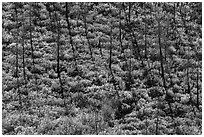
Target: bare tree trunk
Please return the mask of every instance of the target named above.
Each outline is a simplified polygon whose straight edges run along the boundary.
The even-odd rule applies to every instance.
[[[167,90],[165,78],[164,66],[163,61],[162,49],[161,38],[161,29],[160,20],[158,17],[158,34],[159,44],[160,58],[161,72],[161,74],[163,82],[163,86],[165,90],[166,94],[167,97]],[[173,116],[173,112],[171,107],[171,103],[168,101],[167,101],[172,118]]]
[[[92,45],[91,45],[88,37],[88,33],[87,22],[86,18],[87,16],[87,8],[85,3],[85,9],[83,10],[85,10],[83,18],[84,20],[84,25],[86,37],[89,49],[92,61],[94,59],[93,56]]]
[[[100,53],[102,58],[103,58],[102,45],[101,41],[99,40]]]
[[[158,110],[157,108],[157,112],[156,125],[156,130],[155,134],[158,135],[158,132],[159,128],[158,130],[159,124],[159,118],[158,114]]]
[[[63,84],[62,81],[61,77],[60,62],[60,29],[61,25],[60,23],[60,19],[57,18],[56,7],[57,6],[53,3],[54,10],[54,14],[55,20],[54,19],[55,23],[55,28],[57,31],[56,30],[57,34],[56,42],[57,44],[57,72],[60,85],[60,95],[61,95],[63,99],[65,99],[64,96]],[[66,102],[64,105],[66,106]]]
[[[119,27],[119,38],[121,50],[121,53],[124,53],[124,50],[122,40],[122,28],[121,30],[122,26],[121,18],[122,16],[121,6],[120,4],[120,8],[119,12],[120,16]]]
[[[22,100],[21,95],[22,95],[20,90],[19,79],[19,69],[18,71],[19,67],[18,61],[19,61],[18,53],[19,55],[18,50],[18,43],[19,41],[17,37],[17,31],[15,35],[14,33],[16,40],[16,69],[15,76],[17,80],[17,91],[19,100],[20,108],[19,106],[20,112],[20,123],[22,123],[21,117],[23,117],[21,115],[23,106],[22,105]],[[18,12],[15,4],[15,10],[14,8],[15,12],[15,16],[14,14],[16,21],[16,30],[18,27],[18,23],[19,25],[18,18]]]
[[[95,113],[95,132],[97,136],[98,134],[98,110],[95,110],[94,115]]]
[[[30,38],[31,52],[32,61],[33,69],[35,67],[34,64],[35,64],[34,57],[34,52],[33,41],[32,30],[31,28],[29,34],[30,32]],[[32,14],[31,5],[32,7],[31,3],[29,3],[30,5],[30,16],[29,21],[30,29],[32,26]]]
[[[197,78],[196,82],[197,88],[197,94],[196,92],[197,96],[197,100],[196,98],[197,102],[197,108],[199,111],[199,68],[197,64]],[[198,62],[198,64],[199,64],[199,63]]]
[[[71,28],[69,20],[69,15],[68,2],[65,3],[66,10],[66,14],[65,17],[66,15],[67,29],[69,30],[69,34],[70,38],[69,36],[70,40],[70,44],[72,48],[72,52],[74,57],[75,67],[77,67],[76,54],[75,49],[73,43],[73,41],[71,33]]]
[[[112,40],[112,28],[111,26],[111,30],[110,41],[109,54],[109,69],[112,76],[114,77],[112,70],[111,64],[112,66],[112,45],[113,47]]]
[[[132,5],[130,5],[134,3],[129,2],[129,6],[128,10],[129,8],[128,17],[128,25],[130,32],[133,45],[132,44],[134,53],[138,59],[141,59],[140,50],[137,40],[136,36],[131,26],[131,9]],[[139,55],[136,55],[136,48],[137,50],[137,54]],[[142,59],[142,63],[143,65],[143,61]]]
[[[190,90],[191,92],[190,85],[190,75],[189,77],[190,73],[190,68],[191,67],[187,66],[186,70],[187,78],[187,85],[188,89],[187,87],[187,92],[190,96],[189,102],[193,103],[192,102],[192,96]],[[180,12],[182,17],[181,19],[182,19],[185,31],[185,33],[188,37],[188,30],[186,22],[186,15],[185,14],[183,15],[181,10],[180,8]],[[190,55],[189,57],[190,49],[190,45],[188,45],[187,54],[188,54],[187,59],[188,64],[189,64]],[[182,3],[181,2],[182,5],[181,6],[184,4]]]
[[[147,29],[146,18],[146,12],[145,15],[145,31],[144,29],[145,33],[144,31],[145,43],[145,55],[146,61],[148,59],[147,56],[148,52],[147,54],[147,31],[146,33]]]
[[[23,59],[22,62],[23,60],[23,76],[25,88],[26,89],[27,80],[26,79],[26,73],[25,66],[26,68],[25,63],[25,44],[24,46],[25,42],[25,33],[24,29],[25,23],[24,22],[25,18],[24,17],[23,11],[21,8],[22,20],[22,28],[23,30],[22,31],[23,35],[22,33],[22,38],[21,43],[23,51],[22,55]],[[26,92],[28,91],[26,90],[25,90]],[[24,93],[27,94],[29,93]]]

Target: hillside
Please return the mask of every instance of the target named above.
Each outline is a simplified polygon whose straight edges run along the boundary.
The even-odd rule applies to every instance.
[[[123,2],[114,2],[110,3],[100,2],[53,3],[47,2],[21,2],[17,3],[3,2],[2,7],[2,134],[7,135],[45,135],[78,135],[83,134],[118,135],[124,134],[129,135],[198,135],[202,134],[202,18],[202,3],[191,2],[185,3],[153,3],[137,2],[133,3]]]

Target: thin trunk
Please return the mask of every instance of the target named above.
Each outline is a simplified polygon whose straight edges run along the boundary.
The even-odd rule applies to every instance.
[[[188,65],[187,70],[187,81],[188,89],[188,93],[190,96],[189,102],[193,103],[192,102],[192,96],[190,86],[191,88],[190,81],[190,68]],[[190,52],[189,46],[188,44],[188,56]],[[190,64],[189,57],[188,58],[188,64]]]
[[[132,7],[131,2],[129,2],[128,9],[128,19],[129,19],[128,21],[130,24],[131,20],[131,5]]]
[[[174,38],[173,41],[175,41],[175,47],[178,48],[178,44],[177,40],[178,42],[177,38],[178,40],[177,35],[177,30],[176,17],[176,3],[174,3],[174,15],[173,19],[174,21],[173,25],[175,26],[173,28],[174,32],[174,36],[173,34]]]
[[[144,29],[145,33],[144,31],[145,43],[145,55],[146,61],[148,59],[147,56],[148,52],[147,54],[147,32],[146,34],[147,29],[146,18],[146,12],[145,15],[145,31]]]
[[[34,52],[33,37],[32,31],[35,31],[33,30],[32,29],[32,14],[31,5],[32,7],[31,3],[29,3],[30,5],[30,11],[29,15],[30,15],[29,21],[30,29],[29,33],[30,37],[30,41],[31,51],[32,65],[32,69],[35,70],[35,65]],[[35,81],[36,87],[37,85],[37,77],[36,73],[34,75]],[[37,21],[36,17],[34,17],[34,18],[36,19],[36,23]],[[36,5],[38,4],[36,3],[35,3]]]
[[[116,94],[119,99],[119,95],[116,84],[115,81],[116,83],[115,78],[115,77],[112,70],[112,52],[113,44],[113,40],[112,36],[113,38],[112,33],[112,25],[111,27],[110,40],[109,54],[109,66],[108,64],[109,68],[112,78],[112,80],[114,80],[113,84],[116,91]]]
[[[135,53],[135,46],[134,48],[135,42],[133,38],[134,38],[132,31],[131,24],[130,26],[131,20],[131,3],[128,3],[128,16],[126,16],[126,20],[128,25],[128,30],[130,31],[130,35],[132,44],[132,47],[128,46],[128,47],[131,51],[131,47],[133,51],[131,53],[131,57],[130,55],[129,59],[130,60],[128,64],[128,60],[127,58],[126,63],[128,67],[128,74],[127,78],[128,77],[126,85],[126,90],[131,90],[131,83],[132,85],[131,78],[132,77],[131,74],[132,69],[131,71],[132,64],[131,63],[132,53]],[[125,13],[125,8],[124,11]]]
[[[134,54],[136,54],[135,48],[137,48],[137,54],[139,54],[135,56],[139,59],[141,58],[140,51],[140,50],[136,36],[133,29],[132,30],[131,23],[131,9],[132,5],[131,4],[133,3],[129,3],[129,6],[128,10],[129,8],[128,17],[128,26],[129,28],[132,41],[133,45],[132,43]],[[143,61],[142,59],[142,63],[143,65]]]
[[[158,135],[159,120],[158,111],[158,110],[157,108],[157,112],[156,125],[156,133],[154,134]]]
[[[167,38],[165,35],[165,38],[164,42],[165,40],[164,45],[164,59],[166,63],[167,61]],[[166,32],[167,37],[168,36],[169,32],[169,27],[167,27]],[[171,60],[173,60],[172,57],[173,56],[170,56]]]
[[[177,30],[176,23],[176,3],[174,3],[174,15],[173,19],[174,23],[173,22],[174,26],[174,31],[175,35],[174,36],[174,40],[176,40],[176,28]]]
[[[19,68],[18,63],[18,43],[16,43],[16,70],[15,74],[17,79],[17,90],[19,98],[19,99],[20,108],[22,108],[21,94],[21,92],[19,88],[20,88],[19,83],[19,77],[18,66]]]
[[[156,119],[156,133],[154,134],[158,135],[159,121],[159,113],[158,109],[159,97],[157,99],[157,108],[156,112],[157,110],[156,116],[157,114]]]
[[[32,30],[30,29],[30,38],[31,52],[32,61],[33,69],[35,67],[34,64],[35,64],[34,57],[34,52],[33,41]],[[32,15],[31,6],[31,2],[30,4],[30,14],[29,23],[31,29],[32,26]]]
[[[131,19],[131,4],[129,1],[129,6],[128,10],[129,8],[128,17],[128,26],[131,33],[132,34],[133,34],[133,35],[131,37],[132,43],[132,47],[135,54],[135,50],[134,43],[135,45],[135,40],[133,40],[133,38],[134,36],[133,37],[134,34],[133,33],[132,30],[131,25],[130,27]],[[129,59],[131,60],[129,60],[129,64],[128,79],[128,84],[127,88],[128,86],[127,90],[131,90],[131,86],[132,82],[131,83],[132,75],[131,76],[132,68],[132,64],[131,63],[132,53]],[[130,47],[129,48],[130,50]]]
[[[61,75],[60,72],[61,74],[60,69],[60,29],[61,25],[60,23],[60,19],[57,18],[56,7],[54,3],[53,3],[55,18],[54,22],[55,20],[55,28],[57,31],[57,39],[56,44],[57,42],[57,72],[60,85],[60,93],[63,99],[65,99],[64,96],[63,84],[61,79]],[[64,105],[66,106],[66,102],[63,103],[65,103]]]
[[[132,80],[132,66],[131,57],[129,63],[129,68],[128,77],[129,89],[127,90],[131,90]]]
[[[176,21],[177,15],[176,17],[177,13],[176,15],[177,9],[177,5],[178,4],[174,3],[174,30],[175,34],[174,35],[176,42],[175,43],[175,47],[178,48],[180,47],[181,43],[181,36],[176,36],[181,34],[179,32],[179,30],[178,32],[177,25],[178,23]],[[180,11],[180,13],[181,13],[181,12]],[[178,40],[177,41],[177,39],[178,39]]]
[[[54,3],[53,6],[54,4],[54,8],[55,12],[54,10],[55,16],[55,22],[57,22],[56,25],[57,29],[56,27],[57,31],[57,40],[56,38],[57,42],[56,40],[57,46],[57,72],[59,80],[60,78],[60,42],[59,44],[60,37],[60,33],[59,35],[60,31],[60,26],[58,25],[60,25],[57,19],[56,10]]]
[[[66,12],[65,17],[66,15],[67,29],[69,30],[69,34],[70,38],[69,36],[70,40],[70,44],[72,48],[72,52],[74,57],[75,67],[77,67],[77,63],[76,59],[75,50],[73,43],[73,41],[71,33],[71,26],[69,20],[69,15],[68,2],[65,3],[66,8]]]
[[[23,53],[22,52],[23,56],[23,72],[24,84],[26,84],[27,83],[26,78],[25,64],[25,52],[24,39],[24,35],[22,38],[23,40],[22,41]]]
[[[95,130],[97,136],[98,134],[98,113],[96,109],[95,111]]]
[[[159,42],[158,40],[159,44],[160,58],[161,72],[162,79],[163,81],[163,86],[166,92],[166,97],[167,95],[167,90],[165,78],[164,66],[163,61],[162,49],[161,38],[161,29],[160,20],[158,20],[158,32]],[[173,112],[171,107],[171,103],[168,101],[167,100],[168,104],[169,107],[170,111],[170,112],[173,118]]]
[[[188,89],[187,87],[187,92],[190,96],[190,98],[189,102],[193,103],[192,102],[192,96],[190,90],[191,92],[190,85],[190,76],[189,78],[190,74],[190,71],[189,73],[190,69],[188,65],[187,68],[186,67],[187,78],[187,85]],[[188,30],[186,22],[186,15],[184,15],[186,14],[182,15],[181,8],[180,10],[181,14],[184,27],[185,31],[185,33],[187,36],[189,40],[188,34]],[[188,54],[187,59],[188,64],[189,64],[189,59],[190,59],[189,55],[190,51],[190,45],[188,45],[187,54]],[[190,41],[189,43],[191,43]]]
[[[145,135],[148,135],[148,128],[147,117],[145,117],[145,127],[146,125],[145,130]]]
[[[22,55],[23,59],[22,62],[23,60],[23,71],[24,85],[26,86],[27,81],[26,78],[25,62],[25,44],[24,46],[25,42],[25,37],[24,26],[25,26],[24,22],[25,18],[24,17],[23,11],[21,8],[22,20],[22,30],[23,28],[22,32],[23,30],[22,34],[23,32],[22,37],[22,41],[21,42],[23,43],[21,43],[23,51]]]
[[[130,58],[129,65],[129,71],[128,76],[129,86],[129,90],[131,90],[131,80],[132,74],[131,76],[132,66],[131,61],[132,55],[132,53]],[[132,32],[131,21],[131,5],[132,7],[131,2],[129,2],[129,9],[128,7],[129,11],[128,17],[129,21],[128,20],[129,24],[129,28],[131,32],[133,37],[136,38],[133,36],[134,34],[133,30]],[[135,48],[134,46],[135,42],[138,42],[134,40],[136,39],[133,40],[132,38],[132,40],[133,52]]]
[[[197,64],[197,78],[196,82],[197,88],[197,108],[199,111],[199,68]]]
[[[176,3],[174,3],[174,19],[173,17],[174,21],[174,25],[176,25]]]
[[[120,13],[119,12],[120,16],[119,27],[119,38],[121,50],[121,53],[125,53],[124,52],[122,41],[122,28],[121,30],[122,26],[121,17],[122,16],[121,13],[122,15],[121,10],[121,6],[119,11]]]
[[[19,59],[18,54],[19,54],[18,51],[18,41],[19,43],[17,36],[17,31],[16,34],[14,34],[16,38],[16,74],[15,74],[17,81],[17,91],[19,100],[20,108],[19,106],[20,112],[20,123],[21,121],[21,117],[22,105],[22,101],[20,88],[19,83],[19,76],[18,72],[19,74],[18,67],[19,67],[18,60]],[[18,20],[18,12],[15,4],[15,12],[16,26],[16,30],[18,27],[18,23],[19,25]]]
[[[67,28],[69,31],[70,44],[72,48],[72,52],[74,57],[75,69],[77,69],[77,61],[75,53],[75,49],[73,43],[73,41],[71,33],[71,26],[69,20],[69,13],[68,4],[69,3],[65,2],[66,14],[65,15],[67,24]],[[64,104],[66,105],[66,112],[69,112],[67,104],[65,99],[68,98],[69,96],[70,98],[69,104],[71,105],[72,103],[72,97],[69,92],[68,97],[67,96],[67,95],[66,93],[66,97],[64,100]],[[61,79],[60,80],[61,82]],[[62,87],[61,88],[62,90]]]
[[[111,26],[111,30],[110,41],[109,54],[109,69],[112,76],[113,76],[112,67],[111,69],[112,61],[112,45],[113,47],[112,42],[112,28]]]
[[[81,31],[80,28],[81,26],[79,22],[81,15],[82,14],[77,14],[76,19],[77,17],[76,21],[77,19],[77,31],[80,32]],[[85,52],[84,51],[84,50],[85,49],[77,46],[74,47],[76,47],[76,51]],[[82,10],[81,6],[82,8],[81,4],[83,3],[79,4],[81,3],[76,3],[80,8],[80,10]],[[81,34],[79,34],[79,37],[81,41],[83,41],[82,38]],[[83,50],[83,51],[82,51],[82,50]]]
[[[103,59],[102,45],[101,40],[100,42],[100,38],[99,40],[98,46],[100,49],[100,54]]]
[[[88,37],[88,33],[87,22],[86,18],[87,14],[87,7],[85,7],[85,11],[83,19],[84,19],[84,23],[85,33],[88,45],[91,57],[92,61],[93,59],[93,53],[91,44]],[[85,4],[85,6],[86,6],[86,5]]]
[[[166,87],[165,79],[164,74],[163,60],[162,50],[161,41],[160,27],[160,22],[158,22],[159,25],[158,26],[159,32],[158,30],[159,34],[159,43],[160,57],[160,61],[162,74],[163,82],[163,86]]]

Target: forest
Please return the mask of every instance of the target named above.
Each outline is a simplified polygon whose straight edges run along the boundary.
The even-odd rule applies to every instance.
[[[9,135],[202,135],[202,130],[202,8],[202,2],[2,2],[2,135]]]

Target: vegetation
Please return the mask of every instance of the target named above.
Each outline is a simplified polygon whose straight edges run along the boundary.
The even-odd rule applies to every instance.
[[[39,135],[43,134],[54,135],[78,135],[83,134],[112,135],[119,135],[123,134],[132,135],[142,134],[147,135],[159,135],[166,134],[171,135],[202,134],[202,90],[201,86],[202,80],[202,29],[202,3],[191,2],[185,3],[149,3],[139,2],[135,3],[121,2],[107,3],[85,2],[68,3],[34,2],[2,2],[2,106],[2,133],[8,135],[24,134],[29,135]]]

